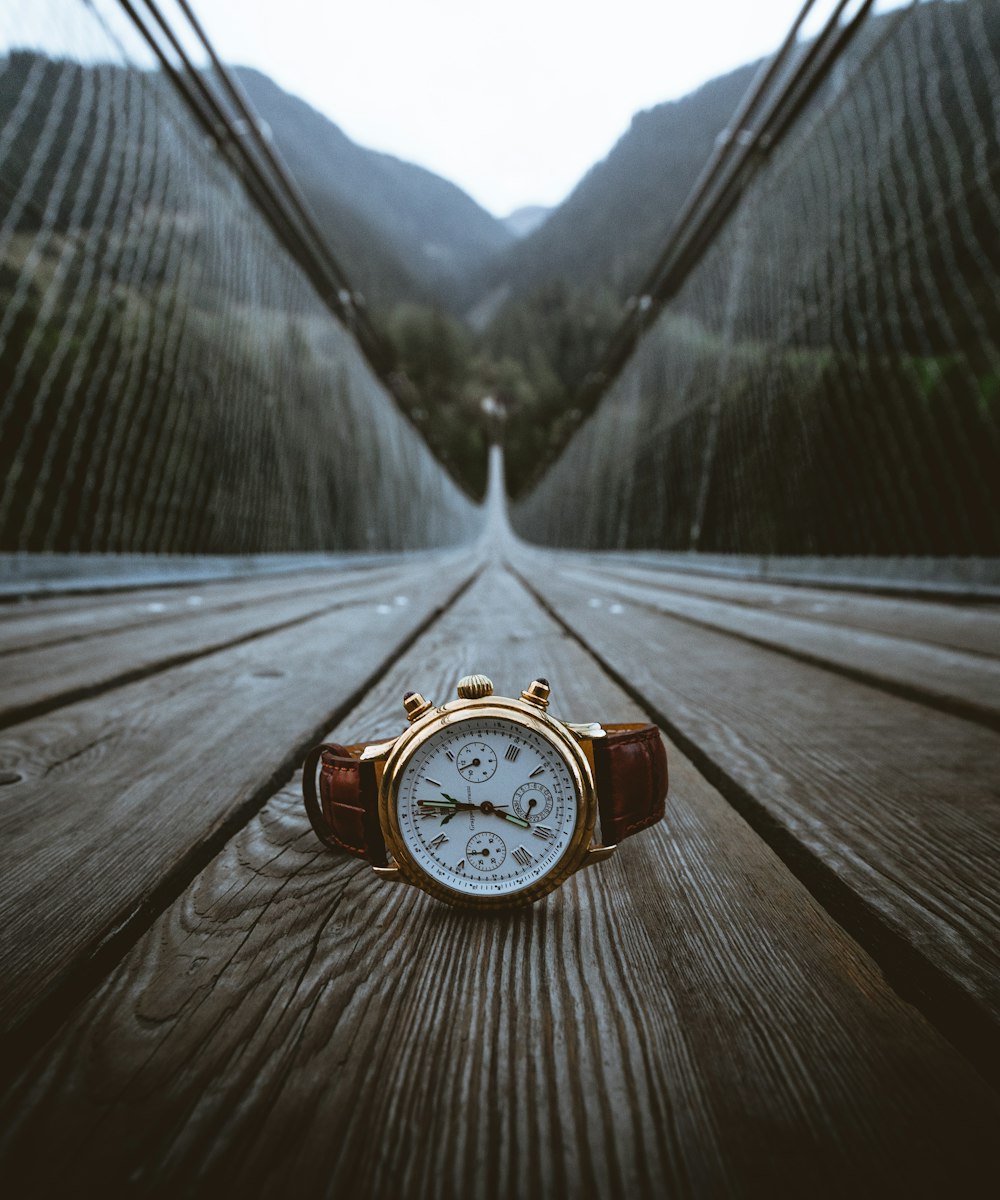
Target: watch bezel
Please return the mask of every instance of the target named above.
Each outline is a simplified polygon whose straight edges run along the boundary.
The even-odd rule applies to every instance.
[[[402,734],[387,757],[379,788],[378,814],[387,852],[406,880],[438,899],[455,906],[479,909],[495,909],[527,906],[553,891],[584,864],[596,830],[597,814],[596,790],[591,766],[581,746],[561,723],[524,701],[498,696],[480,699],[451,701],[426,713]],[[567,766],[577,797],[577,819],[566,850],[546,875],[522,890],[497,896],[471,894],[452,889],[430,875],[413,856],[404,842],[398,816],[398,796],[401,777],[406,766],[424,744],[448,725],[475,717],[503,719],[523,725],[552,744]]]

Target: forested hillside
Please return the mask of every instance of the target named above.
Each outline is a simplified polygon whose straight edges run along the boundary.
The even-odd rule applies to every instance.
[[[618,322],[630,286],[659,245],[673,215],[741,93],[750,68],[709,85],[687,99],[640,114],[604,163],[597,165],[557,211],[529,208],[501,221],[485,211],[455,185],[418,166],[355,144],[338,126],[255,70],[237,68],[235,72],[271,141],[296,178],[322,232],[395,354],[397,370],[410,380],[409,411],[441,458],[473,493],[485,482],[487,432],[482,417],[482,399],[489,394],[508,412],[507,435],[518,449],[511,457],[529,463],[561,436],[574,391]],[[0,81],[0,108],[11,108],[36,64],[46,71],[48,89],[86,90],[91,69],[16,51]],[[9,151],[14,161],[36,136],[34,108]],[[44,168],[31,177],[41,205],[51,183]],[[56,225],[87,225],[88,213],[54,214]],[[179,198],[174,211],[160,214],[165,228],[188,219]],[[22,211],[21,222],[29,228],[41,209],[31,202]],[[54,164],[65,130],[51,130]],[[211,311],[211,291],[199,296],[199,303]],[[210,264],[205,264],[201,278],[210,279]]]
[[[708,83],[687,97],[638,113],[610,154],[588,172],[564,203],[551,214],[543,225],[470,281],[470,302],[497,288],[508,288],[510,298],[526,298],[541,286],[557,281],[607,290],[624,300],[636,286],[660,249],[663,237],[756,72],[754,63]]]
[[[253,69],[235,70],[270,139],[297,179],[320,228],[389,345],[395,370],[413,386],[401,385],[411,415],[441,458],[471,492],[482,490],[488,436],[481,403],[487,395],[504,408],[515,491],[542,457],[548,459],[580,417],[575,405],[581,382],[596,366],[650,266],[662,248],[682,204],[759,68],[752,63],[711,81],[689,95],[639,113],[606,158],[592,168],[555,211],[529,207],[502,221],[484,210],[457,186],[418,166],[355,144],[337,125]],[[36,53],[13,53],[0,81],[0,109],[14,106],[25,75],[41,63],[51,88],[85,89],[91,68],[40,59]],[[852,62],[867,53],[893,16],[874,18],[841,65],[841,79],[849,78]],[[18,220],[28,228],[38,217],[50,182],[45,164],[28,179],[39,200],[27,199]],[[8,148],[16,169],[21,147],[37,135],[34,110],[27,114],[23,137]],[[48,214],[57,228],[88,224],[88,212]],[[159,216],[165,227],[187,220],[182,198]],[[929,1],[916,11],[914,21],[930,20],[939,5]],[[65,130],[49,130],[55,163]],[[804,219],[793,207],[781,215],[787,228]],[[832,80],[818,103],[834,98],[839,83]],[[205,292],[198,302],[211,311],[211,293]],[[955,5],[956,27],[961,28],[963,5]],[[766,262],[756,268],[760,280],[768,276]],[[959,103],[944,94],[942,105]]]
[[[398,369],[411,381],[419,398],[412,410],[431,444],[473,492],[483,487],[487,436],[480,407],[487,394],[504,406],[514,489],[535,460],[551,451],[574,421],[573,398],[585,375],[599,359],[699,173],[758,68],[753,63],[705,84],[692,94],[639,113],[605,160],[592,167],[564,203],[551,212],[530,208],[499,222],[453,185],[416,166],[355,145],[336,125],[256,71],[239,68],[236,73],[296,177],[332,246],[367,298],[372,314],[396,353]]]
[[[346,261],[354,260],[359,283],[367,278],[372,301],[382,307],[392,300],[422,296],[449,305],[454,287],[515,241],[515,234],[501,221],[485,211],[460,188],[418,165],[357,145],[337,125],[254,69],[237,68],[235,73],[322,224],[329,227],[329,237]],[[399,286],[390,286],[391,281],[372,277],[364,264],[373,242],[396,262]]]

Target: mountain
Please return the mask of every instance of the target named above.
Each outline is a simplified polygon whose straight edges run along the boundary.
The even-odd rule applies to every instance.
[[[256,110],[266,123],[277,148],[297,179],[320,223],[331,229],[331,241],[350,275],[362,281],[373,234],[409,279],[409,285],[393,290],[378,282],[379,299],[386,301],[414,296],[415,289],[445,300],[456,282],[481,268],[487,261],[513,243],[516,235],[456,186],[424,168],[356,144],[333,122],[253,68],[237,67],[234,71]]]
[[[529,235],[539,228],[554,210],[551,206],[532,205],[518,208],[503,219],[503,223],[518,240]]]
[[[662,246],[667,231],[756,72],[759,64],[749,64],[711,81],[680,100],[667,102],[635,115],[629,128],[605,159],[591,169],[566,200],[539,227],[477,273],[464,294],[468,310],[503,290],[512,299],[522,298],[555,280],[578,286],[608,288],[624,300],[639,283]]]

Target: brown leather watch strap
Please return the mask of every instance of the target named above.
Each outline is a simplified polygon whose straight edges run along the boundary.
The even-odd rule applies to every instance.
[[[303,789],[307,811],[314,830],[327,847],[339,847],[378,865],[386,865],[387,858],[378,816],[378,786],[374,763],[359,761],[365,743],[348,746],[324,743],[309,752],[303,770]],[[663,816],[668,780],[666,753],[656,725],[603,725],[607,736],[591,741],[603,844],[613,845],[659,821]]]
[[[365,744],[349,746],[322,744],[309,752],[303,768],[303,790],[306,808],[311,824],[319,837],[328,847],[339,847],[379,865],[386,865],[387,859],[378,816],[378,789],[374,763],[359,761],[359,756]]]
[[[666,753],[658,728],[650,724],[603,724],[607,736],[592,741],[602,840],[605,845],[613,845],[659,821],[664,815],[668,778]]]

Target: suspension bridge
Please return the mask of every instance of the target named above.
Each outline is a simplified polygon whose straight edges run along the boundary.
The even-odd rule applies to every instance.
[[[872,23],[869,4],[838,4],[808,43],[799,22],[752,87],[567,422],[566,443],[511,500],[495,445],[485,503],[469,498],[421,437],[411,388],[397,375],[360,298],[216,55],[204,72],[158,4],[51,2],[51,20],[72,15],[75,54],[57,59],[16,41],[26,4],[0,19],[9,46],[0,69],[0,553],[0,790],[1,1166],[20,1194],[309,1195],[978,1195],[996,1174],[1000,1071],[1000,821],[1000,505],[1000,9],[984,0],[906,5]],[[443,702],[470,670],[486,670],[504,695],[545,674],[558,717],[656,722],[667,744],[672,778],[665,821],[530,909],[486,916],[453,911],[318,845],[302,808],[300,766],[310,745],[394,736],[406,690]]]

